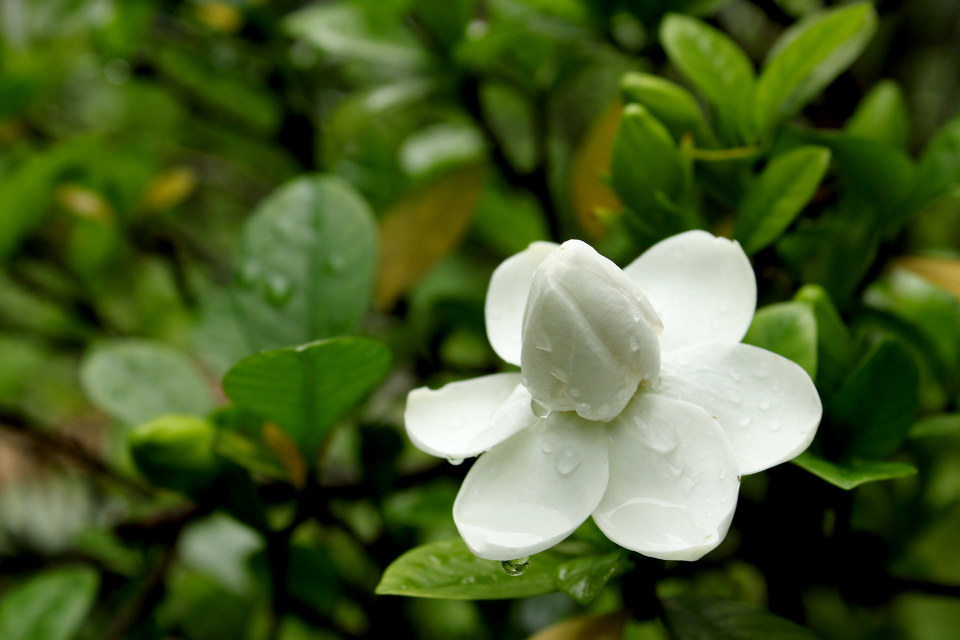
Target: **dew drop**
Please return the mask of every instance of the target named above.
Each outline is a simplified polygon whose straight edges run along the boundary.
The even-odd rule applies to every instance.
[[[509,576],[514,577],[522,575],[527,569],[530,563],[529,557],[524,557],[512,560],[505,560],[500,563],[502,570]]]
[[[262,272],[260,265],[254,261],[250,261],[241,265],[237,273],[237,280],[240,285],[247,287],[253,286]]]
[[[456,466],[462,464],[464,460],[464,458],[448,458],[448,462],[452,465]]]
[[[751,416],[747,415],[744,415],[746,416],[741,417],[738,422],[739,426],[744,427],[748,426],[752,420]]]
[[[574,398],[577,398],[581,396],[581,392],[579,389],[571,388],[569,391],[570,396]]]
[[[531,410],[533,414],[540,418],[546,418],[551,414],[551,410],[546,407],[536,400],[532,398],[531,403]]]
[[[289,299],[292,293],[292,287],[290,281],[284,276],[278,273],[274,273],[269,276],[266,283],[266,289],[265,294],[268,301],[271,305],[278,307],[286,303]]]
[[[345,257],[341,255],[332,254],[323,261],[323,267],[326,272],[330,274],[335,274],[341,271],[344,267],[346,263]]]
[[[549,434],[541,441],[541,450],[546,453],[551,453],[558,450],[560,447],[560,439],[554,434]]]
[[[564,475],[571,473],[580,463],[583,455],[571,449],[564,449],[557,454],[556,461],[557,470]]]
[[[770,409],[771,405],[770,400],[766,398],[760,403],[760,408],[765,411]]]

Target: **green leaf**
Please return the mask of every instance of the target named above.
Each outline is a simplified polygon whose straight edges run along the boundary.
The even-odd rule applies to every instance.
[[[126,436],[132,459],[143,476],[156,485],[189,494],[193,494],[207,487],[215,477],[222,463],[215,452],[216,431],[211,423],[204,419],[193,416],[167,415],[136,426]]]
[[[817,640],[817,636],[807,629],[764,610],[737,601],[707,597],[678,596],[662,599],[666,624],[674,640],[773,640]]]
[[[243,230],[236,284],[233,289],[233,301],[240,325],[252,350],[277,348],[353,332],[370,304],[376,265],[376,228],[370,208],[351,187],[337,178],[325,176],[311,176],[297,179],[283,186],[259,205]]]
[[[343,337],[254,354],[237,363],[225,376],[223,384],[224,392],[237,405],[256,412],[267,419],[276,422],[297,443],[308,462],[312,460],[324,435],[337,418],[371,391],[387,373],[390,363],[390,354],[386,347],[371,338]]]
[[[811,284],[803,287],[795,294],[794,300],[809,305],[816,319],[818,348],[817,353],[817,386],[831,390],[838,386],[847,372],[854,355],[854,342],[851,334],[825,289],[819,285]]]
[[[638,104],[630,104],[624,108],[622,122],[613,146],[611,172],[612,185],[625,205],[638,215],[640,219],[661,235],[667,235],[686,229],[686,223],[663,207],[663,198],[675,202],[683,191],[685,181],[683,164],[675,144],[666,128],[644,107]]]
[[[509,576],[501,568],[499,562],[482,559],[476,556],[458,538],[423,545],[404,553],[387,568],[376,590],[379,595],[399,595],[415,597],[479,600],[517,598],[550,593],[557,590],[557,570],[567,557],[551,550],[537,554],[531,558],[529,566],[521,576]]]
[[[897,149],[904,150],[909,140],[909,121],[905,99],[899,85],[891,80],[884,80],[875,85],[861,101],[851,118],[847,121],[845,129],[849,135],[867,138]]]
[[[186,356],[162,343],[138,339],[117,339],[94,348],[83,360],[80,371],[81,385],[91,402],[117,420],[131,425],[143,423],[169,413],[204,415],[215,406],[208,382]]]
[[[489,124],[492,134],[513,166],[520,172],[528,173],[534,170],[541,151],[538,147],[536,136],[536,112],[530,99],[517,89],[506,83],[487,82],[480,86],[480,100],[484,115]]]
[[[675,140],[679,140],[691,133],[700,144],[716,144],[716,138],[707,124],[702,111],[694,96],[683,88],[667,80],[651,74],[636,72],[629,72],[621,80],[620,89],[625,103],[637,103],[643,106],[669,130]]]
[[[909,437],[912,439],[943,436],[953,436],[960,435],[960,413],[952,413],[929,416],[913,424],[909,432]]]
[[[828,412],[835,426],[844,431],[847,438],[846,456],[856,458],[877,459],[885,457],[896,451],[904,440],[913,422],[917,407],[919,375],[912,356],[899,342],[887,339],[874,346],[849,375],[830,404]]]
[[[791,460],[794,464],[830,483],[845,490],[850,490],[866,483],[904,477],[916,474],[917,468],[908,463],[868,460],[850,460],[838,463],[830,461],[810,453],[806,452]]]
[[[921,156],[917,184],[917,195],[920,205],[956,189],[960,184],[960,115],[946,123],[931,139]]]
[[[757,312],[743,342],[772,351],[800,365],[812,378],[816,378],[818,357],[817,323],[813,312],[808,305],[798,302],[785,302],[766,306]]]
[[[557,570],[557,582],[560,590],[574,598],[579,604],[587,604],[600,592],[610,579],[630,570],[633,566],[621,550],[606,554],[581,557],[561,564]]]
[[[803,21],[787,30],[774,46],[756,85],[754,109],[756,126],[761,136],[767,136],[780,123],[793,117],[815,96],[852,63],[862,51],[874,33],[877,21],[876,12],[869,3],[861,2],[819,14]]]
[[[99,588],[99,576],[92,568],[79,566],[57,568],[40,573],[6,591],[0,599],[0,636],[5,640],[69,640],[75,637],[94,602]]]
[[[831,153],[827,148],[813,146],[804,146],[777,156],[771,159],[757,180],[745,194],[736,217],[736,236],[748,254],[753,254],[775,241],[787,228],[815,194],[829,165]]]
[[[743,114],[749,113],[755,77],[753,67],[749,59],[736,43],[723,33],[699,20],[679,14],[670,14],[662,21],[660,29],[660,39],[672,63],[717,110],[725,131],[729,134],[744,130]]]

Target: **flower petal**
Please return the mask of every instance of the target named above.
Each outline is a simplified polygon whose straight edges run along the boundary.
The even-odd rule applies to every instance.
[[[488,338],[495,352],[503,359],[512,364],[519,365],[521,354],[521,337],[523,316],[534,272],[541,262],[560,245],[554,243],[539,241],[533,243],[525,250],[507,259],[496,268],[492,275],[485,302],[485,316]]]
[[[545,259],[535,273],[524,318],[521,369],[524,384],[539,403],[554,411],[574,411],[587,420],[608,421],[617,416],[631,399],[641,381],[655,382],[659,377],[660,349],[657,334],[662,327],[659,318],[637,286],[612,262],[581,241],[571,239]]]
[[[417,447],[432,455],[456,459],[473,456],[489,449],[535,421],[536,417],[531,410],[531,396],[520,383],[520,373],[500,373],[448,384],[437,390],[422,387],[409,392],[404,417],[408,436]]]
[[[663,240],[649,249],[623,270],[636,282],[663,320],[664,330],[660,337],[661,347],[664,352],[703,342],[739,342],[749,328],[756,306],[756,281],[750,262],[738,243],[714,236],[704,231],[689,231]]]
[[[815,386],[807,373],[794,362],[761,348],[743,344],[706,343],[665,355],[661,383],[656,392],[699,405],[719,420],[732,444],[743,474],[754,473],[791,459],[805,450],[813,439],[822,415],[822,405]]]
[[[739,487],[738,469],[733,451],[719,423],[703,410],[694,405],[648,392],[639,394],[609,428],[610,477],[607,490],[593,517],[600,529],[613,541],[622,546],[648,556],[668,560],[697,560],[718,545],[725,536],[735,509]]]
[[[466,476],[453,507],[454,520],[467,546],[479,557],[494,560],[515,559],[545,550],[567,537],[587,518],[601,500],[608,478],[607,447],[603,426],[587,422],[570,413],[554,413],[502,443],[480,457]]]

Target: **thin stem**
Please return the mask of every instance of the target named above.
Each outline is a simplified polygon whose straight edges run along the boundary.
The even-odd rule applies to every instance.
[[[760,154],[763,149],[758,145],[751,145],[749,146],[737,147],[725,149],[704,149],[690,148],[687,152],[690,158],[697,161],[714,162],[719,162],[739,159],[751,157]]]

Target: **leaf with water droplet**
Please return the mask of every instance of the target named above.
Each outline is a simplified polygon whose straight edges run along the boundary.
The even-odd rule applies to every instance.
[[[525,556],[521,558],[501,561],[501,569],[509,576],[514,577],[519,576],[524,574],[530,564],[530,558]]]

